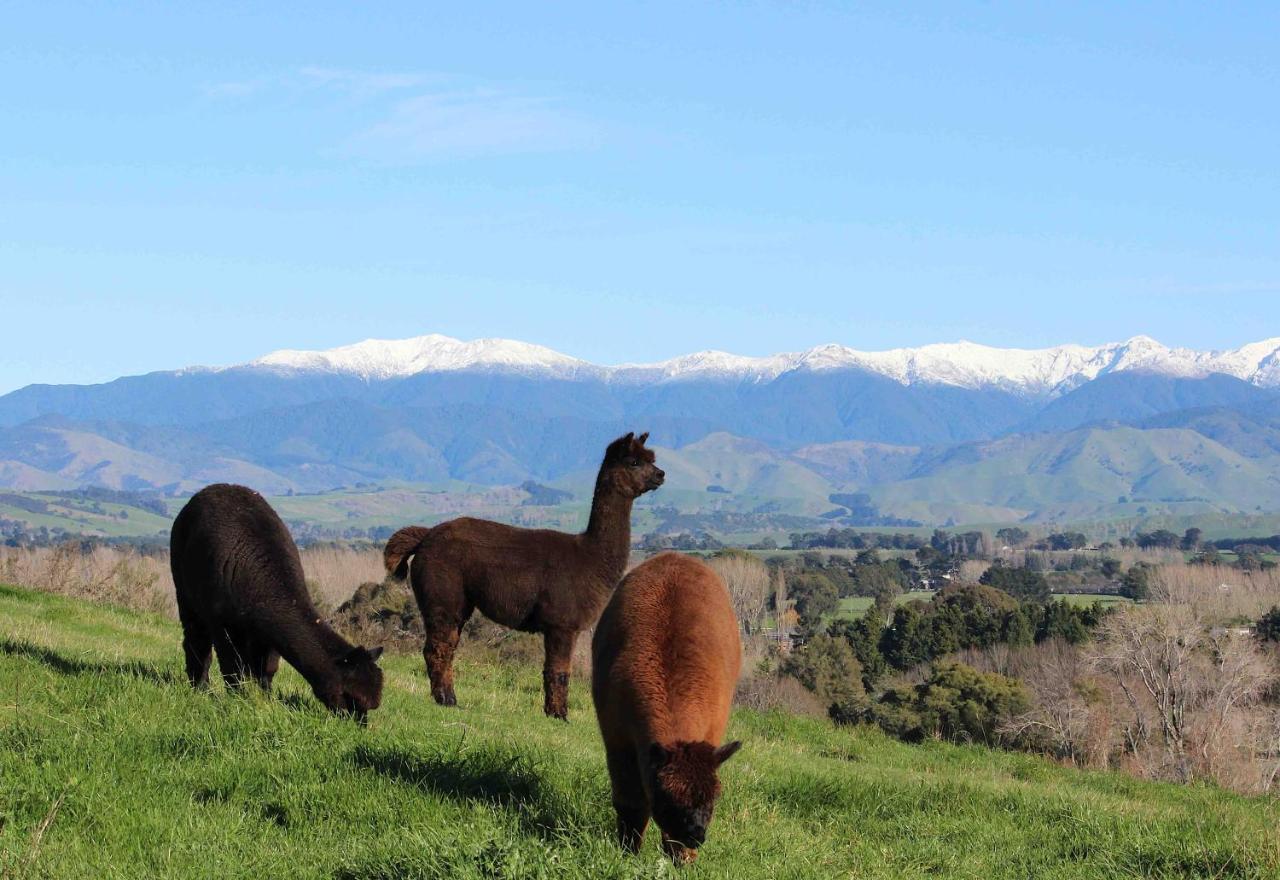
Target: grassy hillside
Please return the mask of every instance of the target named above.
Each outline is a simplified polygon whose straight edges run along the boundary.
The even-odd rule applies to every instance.
[[[0,518],[23,522],[32,530],[44,527],[50,530],[61,528],[68,533],[104,537],[129,537],[167,535],[170,523],[169,516],[160,516],[154,511],[123,503],[57,495],[50,493],[19,493],[0,490]]]
[[[1280,480],[1277,458],[1249,459],[1191,430],[1118,428],[1084,429],[1063,434],[1019,435],[983,444],[951,449],[919,467],[914,478],[867,490],[882,509],[930,522],[948,510],[960,522],[985,518],[975,503],[990,505],[987,519],[1009,521],[1030,515],[1042,520],[1067,521],[1100,518],[1150,510],[1199,514],[1226,509],[1246,511],[1271,509]]]
[[[823,721],[739,711],[730,732],[747,746],[724,770],[726,794],[698,864],[679,872],[663,861],[652,834],[640,857],[624,856],[616,847],[602,756],[584,687],[575,684],[569,725],[541,717],[538,671],[464,656],[459,671],[460,711],[431,704],[417,657],[390,658],[385,702],[366,730],[321,712],[295,673],[282,669],[276,698],[192,693],[181,678],[177,626],[170,621],[8,588],[0,590],[0,877],[583,877],[858,877],[862,878],[1275,877],[1280,867],[1274,831],[1280,807],[1207,788],[1146,784],[1119,775],[1070,771],[1031,757],[937,744],[909,747],[872,732],[835,730]]]

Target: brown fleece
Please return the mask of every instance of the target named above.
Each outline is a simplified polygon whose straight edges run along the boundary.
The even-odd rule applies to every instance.
[[[664,849],[678,861],[690,860],[705,834],[720,787],[716,769],[739,748],[737,743],[721,746],[742,661],[738,626],[724,582],[712,569],[694,558],[675,553],[663,553],[638,566],[622,581],[602,615],[593,638],[593,697],[605,748],[622,846],[637,849],[651,816],[663,831]]]
[[[661,485],[664,475],[643,443],[649,436],[628,434],[608,445],[597,479],[588,528],[581,534],[525,529],[473,518],[458,518],[428,529],[414,526],[398,531],[387,543],[383,561],[388,571],[401,577],[407,568],[426,631],[424,656],[436,703],[456,706],[452,662],[462,628],[476,608],[489,619],[508,627],[545,635],[544,712],[556,718],[566,719],[570,660],[577,635],[595,622],[624,571],[630,552],[630,518],[634,498]]]

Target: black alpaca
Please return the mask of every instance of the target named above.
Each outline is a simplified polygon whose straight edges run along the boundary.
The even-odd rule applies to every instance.
[[[216,483],[195,494],[176,517],[171,533],[171,565],[183,635],[187,674],[193,687],[207,688],[212,650],[216,650],[225,684],[235,689],[251,678],[268,691],[282,656],[305,677],[319,700],[332,711],[352,714],[362,722],[380,704],[383,674],[375,662],[383,650],[353,646],[323,622],[308,594],[298,551],[286,527],[261,495],[243,486]]]

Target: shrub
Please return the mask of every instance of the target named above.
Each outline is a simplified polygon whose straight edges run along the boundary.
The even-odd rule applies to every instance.
[[[782,672],[795,678],[827,706],[828,713],[834,720],[853,720],[865,708],[866,696],[862,681],[862,668],[846,639],[818,634],[784,661]]]
[[[1002,726],[1030,708],[1030,698],[1023,684],[1017,680],[997,673],[983,673],[961,663],[949,662],[936,665],[928,680],[921,684],[890,689],[867,713],[872,720],[888,733],[911,743],[933,737],[990,744],[1000,744]]]
[[[1016,568],[994,563],[980,578],[980,583],[1002,591],[1012,596],[1026,601],[1047,602],[1051,597],[1051,591],[1048,583],[1043,574],[1028,568]]]

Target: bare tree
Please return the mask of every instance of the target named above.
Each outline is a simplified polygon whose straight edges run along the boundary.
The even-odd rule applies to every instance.
[[[746,634],[754,634],[762,628],[764,619],[774,587],[768,566],[758,558],[749,554],[736,552],[718,555],[709,560],[709,564],[721,575],[727,585],[734,610]]]
[[[1149,744],[1160,750],[1153,767],[1157,774],[1185,781],[1195,777],[1215,779],[1239,787],[1255,787],[1230,778],[1243,756],[1252,762],[1270,747],[1260,739],[1259,717],[1268,710],[1257,703],[1276,678],[1273,666],[1250,638],[1208,624],[1192,603],[1169,605],[1156,603],[1117,611],[1103,622],[1091,650],[1091,664],[1099,671],[1112,674],[1134,718],[1125,732],[1127,748],[1140,759],[1150,759]]]

